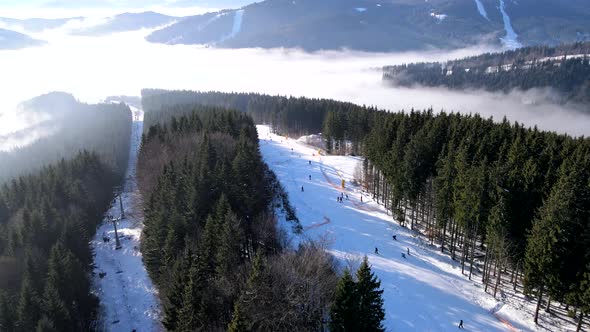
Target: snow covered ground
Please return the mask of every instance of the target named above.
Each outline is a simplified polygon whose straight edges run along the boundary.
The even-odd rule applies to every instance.
[[[478,11],[481,16],[488,20],[489,20],[486,10],[481,0],[475,0],[476,6]]]
[[[137,158],[143,127],[143,111],[133,108],[133,127],[130,148],[130,156],[122,198],[126,218],[117,223],[121,249],[115,250],[115,234],[112,222],[106,216],[103,223],[99,228],[91,244],[95,252],[95,266],[94,289],[101,301],[102,330],[109,331],[142,331],[159,331],[163,329],[160,323],[160,306],[157,295],[157,290],[151,281],[144,266],[139,248],[143,225],[140,211],[137,210],[139,195],[135,179]],[[118,219],[121,214],[118,198],[112,205],[107,214]],[[104,238],[109,238],[108,242],[104,242]]]
[[[522,45],[518,40],[518,36],[512,27],[511,20],[505,8],[505,4],[504,0],[500,0],[500,9],[503,19],[506,35],[501,39],[504,46],[510,49],[520,48]]]
[[[241,32],[242,26],[243,21],[244,11],[243,9],[239,10],[236,10],[234,14],[234,19],[232,29],[232,31],[221,39],[220,42],[222,42],[226,40],[234,38]]]
[[[564,329],[558,325],[545,324],[548,327],[535,327],[532,318],[535,301],[524,301],[521,294],[502,302],[485,293],[480,282],[461,275],[460,265],[425,242],[413,232],[394,223],[385,209],[360,191],[358,187],[351,185],[355,169],[361,160],[355,157],[335,156],[319,156],[317,150],[301,142],[272,134],[267,126],[258,126],[262,157],[275,173],[287,191],[304,229],[303,237],[327,239],[330,252],[345,264],[358,264],[363,255],[368,255],[370,263],[382,283],[386,313],[385,327],[390,331],[456,331],[459,320],[463,320],[467,331],[538,331],[574,329],[574,325],[566,324]],[[342,203],[336,202],[342,191],[350,198]],[[543,312],[541,322],[552,319]],[[346,181],[344,192],[340,187],[342,178]],[[403,259],[401,254],[409,249],[410,255]],[[391,238],[395,233],[397,242]],[[376,247],[380,253],[373,253]]]

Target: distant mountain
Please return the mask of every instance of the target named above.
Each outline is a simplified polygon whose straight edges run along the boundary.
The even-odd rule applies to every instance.
[[[99,25],[76,31],[75,34],[86,35],[103,35],[113,33],[139,30],[145,28],[154,28],[169,24],[179,19],[178,18],[149,11],[148,12],[136,13],[125,13],[117,15],[107,19],[105,23]]]
[[[264,48],[285,47],[299,47],[307,50],[336,49],[343,48],[370,51],[393,51],[438,48],[459,48],[483,42],[502,44],[509,48],[531,45],[590,40],[590,7],[587,0],[556,1],[552,0],[392,0],[385,1],[370,0],[268,0],[238,9],[188,17],[147,37],[148,41],[167,44],[206,44],[228,48],[260,47]]]
[[[73,19],[83,19],[80,17],[67,18],[53,19],[35,18],[25,19],[17,19],[0,17],[0,23],[4,23],[7,27],[15,26],[29,32],[38,32],[42,31],[46,29],[52,29],[61,27],[69,21]]]
[[[45,42],[38,40],[34,39],[27,35],[17,32],[9,30],[0,29],[0,50],[12,50],[24,48],[34,46],[38,46],[43,44]]]

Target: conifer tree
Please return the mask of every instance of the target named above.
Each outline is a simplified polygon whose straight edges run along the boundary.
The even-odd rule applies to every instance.
[[[337,284],[335,296],[330,313],[330,331],[336,332],[357,331],[358,329],[358,309],[359,299],[357,296],[356,285],[348,268],[345,269],[342,277]]]
[[[0,290],[0,330],[5,331],[11,331],[15,330],[15,314],[7,295],[4,291]]]
[[[57,332],[61,330],[56,329],[52,320],[46,316],[43,316],[39,321],[36,327],[36,332]]]
[[[356,274],[357,278],[356,289],[357,298],[359,302],[357,312],[358,313],[357,320],[359,331],[385,331],[382,322],[386,316],[383,308],[383,300],[382,298],[383,290],[379,288],[381,283],[371,270],[368,262],[368,258],[365,256]]]
[[[228,326],[228,332],[248,332],[252,330],[248,327],[248,324],[244,316],[244,314],[241,308],[241,304],[238,300],[234,306],[234,310],[232,319],[229,325]]]
[[[28,277],[22,281],[17,311],[17,321],[16,325],[18,331],[26,332],[34,330],[40,317],[40,311],[37,293],[33,289],[31,282]]]
[[[178,318],[177,331],[204,331],[206,327],[205,305],[204,290],[207,286],[207,277],[205,272],[207,268],[206,263],[203,258],[199,257],[190,269],[188,279],[183,291],[182,302],[182,306],[178,312]]]

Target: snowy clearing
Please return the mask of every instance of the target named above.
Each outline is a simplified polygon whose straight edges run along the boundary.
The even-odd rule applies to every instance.
[[[139,250],[141,233],[143,228],[141,213],[137,211],[139,196],[135,178],[137,158],[143,127],[143,112],[133,108],[133,127],[131,139],[129,161],[122,198],[126,218],[117,223],[121,249],[116,250],[115,234],[112,222],[107,219],[109,215],[119,219],[121,213],[119,199],[115,200],[107,213],[104,222],[99,228],[91,244],[95,252],[95,273],[93,282],[94,290],[101,301],[102,331],[163,331],[160,321],[161,311],[156,289],[148,275],[142,260],[142,255]]]
[[[475,0],[475,1],[479,14],[487,20],[489,20],[487,13],[483,4],[481,1],[482,0]]]
[[[503,19],[506,34],[502,39],[501,37],[502,42],[506,48],[513,49],[522,47],[522,44],[518,40],[518,36],[514,30],[511,24],[511,20],[505,8],[505,4],[504,0],[500,0],[500,9]]]
[[[576,327],[569,323],[559,322],[544,312],[540,313],[540,322],[547,327],[536,327],[531,319],[536,301],[523,299],[522,294],[501,294],[502,302],[485,292],[477,274],[472,282],[461,274],[460,264],[430,245],[414,232],[395,223],[384,208],[351,183],[356,166],[362,161],[359,157],[336,156],[319,156],[317,150],[305,144],[303,140],[295,140],[271,134],[268,126],[257,126],[261,152],[265,161],[276,174],[286,190],[304,229],[302,237],[293,237],[294,244],[305,238],[328,240],[329,251],[345,265],[352,264],[357,265],[363,256],[368,255],[371,265],[383,284],[386,315],[385,326],[388,331],[456,331],[459,320],[464,319],[465,329],[469,331],[523,331],[572,330]],[[336,202],[341,193],[347,195],[342,203]],[[342,179],[346,181],[344,192],[340,187]],[[397,236],[397,241],[392,239],[393,234]],[[378,247],[378,255],[373,251]]]
[[[241,32],[243,20],[244,10],[242,9],[243,10],[239,10],[235,11],[234,15],[234,19],[233,23],[232,30],[229,34],[223,37],[220,41],[221,42],[234,38]]]

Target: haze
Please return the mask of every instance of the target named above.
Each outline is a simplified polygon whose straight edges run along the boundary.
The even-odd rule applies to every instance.
[[[16,111],[16,105],[22,101],[50,91],[63,91],[71,93],[82,101],[97,102],[110,95],[139,95],[141,88],[209,90],[247,92],[329,98],[376,106],[394,111],[432,107],[436,110],[457,111],[464,113],[478,113],[500,119],[505,115],[510,119],[545,129],[577,135],[588,135],[590,131],[590,117],[575,111],[576,107],[563,107],[551,103],[551,92],[541,91],[523,94],[515,92],[507,95],[476,91],[462,92],[420,88],[406,89],[386,87],[381,80],[380,66],[420,61],[437,61],[477,54],[491,49],[484,47],[478,47],[450,52],[435,50],[417,53],[379,54],[343,51],[308,54],[297,50],[263,50],[257,49],[229,50],[190,46],[170,46],[147,43],[143,38],[149,31],[125,33],[102,37],[81,37],[68,35],[67,30],[78,24],[85,24],[89,22],[74,22],[64,29],[47,31],[31,36],[48,41],[46,46],[15,51],[0,51],[0,71],[3,75],[0,85],[3,95],[0,105],[0,136],[27,128],[34,124],[28,117]]]

